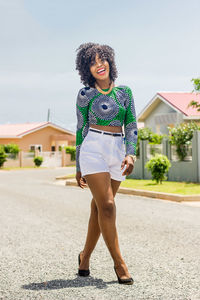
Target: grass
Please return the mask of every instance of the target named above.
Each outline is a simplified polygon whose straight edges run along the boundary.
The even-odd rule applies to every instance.
[[[131,179],[127,179],[124,181],[122,181],[120,186],[129,188],[145,190],[153,191],[157,192],[172,193],[185,195],[189,195],[200,194],[200,185],[199,183],[181,182],[165,181],[164,180],[162,184],[156,184],[155,181],[149,180]]]
[[[47,169],[47,167],[38,167],[32,166],[34,167],[6,167],[0,168],[0,170],[16,170],[31,169]]]

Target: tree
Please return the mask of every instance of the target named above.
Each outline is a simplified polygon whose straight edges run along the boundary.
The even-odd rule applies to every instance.
[[[0,168],[4,166],[3,165],[6,160],[7,155],[5,153],[4,148],[1,144],[0,147]]]
[[[196,123],[192,122],[188,123],[182,123],[172,128],[168,127],[169,131],[169,140],[170,144],[175,145],[176,145],[176,151],[178,156],[181,161],[183,161],[187,155],[189,145],[191,144],[191,141],[193,137],[193,134],[195,130],[199,130],[200,128]]]
[[[194,92],[199,93],[200,91],[200,78],[193,78],[191,81],[193,82],[193,86],[194,88],[192,92]],[[192,100],[189,104],[188,107],[192,106],[192,107],[197,109],[197,111],[200,111],[200,103],[199,103],[196,101]]]

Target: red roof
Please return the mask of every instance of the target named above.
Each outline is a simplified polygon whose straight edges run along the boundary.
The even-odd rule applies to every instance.
[[[175,108],[177,109],[187,116],[196,116],[200,115],[200,111],[197,111],[197,109],[192,107],[187,107],[188,105],[192,100],[198,102],[200,105],[200,93],[182,92],[158,92],[157,94],[161,96],[165,100]]]
[[[50,125],[51,126],[61,130],[62,131],[66,133],[74,135],[74,133],[66,129],[54,124],[50,122],[40,122],[30,123],[26,122],[28,123],[18,124],[0,124],[0,138],[10,138],[8,137],[16,138],[20,138],[24,135],[28,134],[32,132],[43,128]]]
[[[38,122],[36,123],[32,123],[14,124],[0,124],[0,135],[1,137],[6,136],[4,137],[11,136],[15,137],[14,136],[18,137],[29,132],[30,131],[37,129],[42,126],[46,125],[49,122]]]

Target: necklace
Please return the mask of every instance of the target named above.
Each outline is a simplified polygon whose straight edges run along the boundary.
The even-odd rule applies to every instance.
[[[110,87],[108,91],[102,91],[104,90],[100,88],[96,82],[95,81],[95,86],[98,91],[103,94],[109,94],[114,86],[113,80],[110,85]]]

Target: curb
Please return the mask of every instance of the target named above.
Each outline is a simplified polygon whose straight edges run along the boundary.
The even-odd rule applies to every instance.
[[[173,201],[177,202],[188,201],[200,201],[200,195],[182,195],[169,193],[165,193],[152,191],[135,189],[132,188],[120,187],[117,192],[118,193],[127,194],[132,195],[143,196],[147,197],[160,199]],[[73,175],[73,177],[62,176],[58,176],[60,177],[56,177],[56,179],[61,180],[65,180],[65,184],[63,185],[78,186],[77,183],[76,178],[75,180]]]

